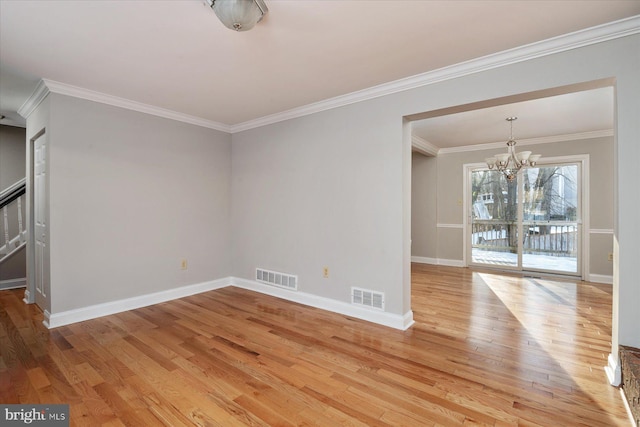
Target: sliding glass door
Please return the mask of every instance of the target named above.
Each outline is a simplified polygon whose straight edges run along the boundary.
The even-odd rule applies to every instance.
[[[580,163],[569,163],[528,168],[520,172],[517,179],[510,182],[500,172],[481,169],[470,171],[470,200],[472,201],[469,232],[471,264],[500,267],[506,269],[547,272],[580,276],[580,218],[581,212]]]

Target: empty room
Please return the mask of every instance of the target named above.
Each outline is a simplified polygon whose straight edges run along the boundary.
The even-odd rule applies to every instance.
[[[0,420],[2,425],[147,426],[238,425],[397,426],[516,425],[539,426],[633,426],[640,421],[640,284],[638,277],[640,150],[640,1],[348,1],[222,0],[144,1],[0,1]]]

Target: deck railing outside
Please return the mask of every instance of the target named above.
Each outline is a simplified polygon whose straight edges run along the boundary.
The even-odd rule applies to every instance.
[[[578,226],[577,222],[555,221],[523,221],[523,253],[532,254],[544,254],[558,256],[576,257],[577,252],[577,232]],[[498,251],[517,253],[518,247],[518,223],[499,220],[482,220],[474,219],[472,225],[472,247],[483,250]]]

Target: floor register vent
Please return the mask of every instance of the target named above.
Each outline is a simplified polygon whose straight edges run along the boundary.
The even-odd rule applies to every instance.
[[[259,282],[291,290],[297,290],[298,280],[297,276],[284,273],[278,272],[257,268],[256,271],[256,280]]]
[[[381,310],[384,310],[384,293],[360,288],[352,287],[352,293],[351,291],[352,299],[352,303],[354,304]]]

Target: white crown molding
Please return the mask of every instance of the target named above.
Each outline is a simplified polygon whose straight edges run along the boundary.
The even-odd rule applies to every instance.
[[[302,292],[285,289],[263,284],[256,281],[233,277],[232,276],[231,281],[233,286],[253,291],[309,306],[353,317],[385,326],[401,330],[406,330],[414,323],[412,310],[403,315],[399,315],[381,311],[362,308],[349,303]]]
[[[152,115],[229,133],[231,132],[231,127],[228,125],[203,119],[185,114],[107,94],[54,81],[47,79],[43,79],[38,85],[32,96],[23,105],[18,112],[22,116],[27,118],[39,104],[49,92],[55,93],[105,104]]]
[[[355,103],[460,77],[574,49],[635,34],[640,33],[640,15],[611,22],[526,45],[463,62],[450,66],[427,72],[314,103],[308,105],[237,124],[231,126],[231,133],[247,130]]]
[[[18,111],[21,116],[27,118],[46,96],[50,92],[52,92],[102,103],[213,129],[231,134],[335,108],[440,82],[520,62],[631,35],[640,33],[640,15],[608,23],[500,52],[409,77],[382,84],[358,91],[233,125],[229,125],[200,118],[134,101],[46,79],[42,80],[34,92]]]
[[[557,135],[542,137],[517,140],[517,146],[538,145],[550,143],[563,142],[614,136],[614,132],[612,128],[603,130],[576,133],[572,134]],[[475,151],[495,149],[502,149],[506,147],[506,140],[504,141],[486,143],[455,147],[443,148],[439,149],[438,153],[439,155],[455,153]]]
[[[437,156],[440,148],[431,143],[416,135],[412,135],[412,148],[416,151],[427,156]]]
[[[24,118],[27,119],[31,114],[40,104],[46,97],[50,92],[44,81],[45,80],[41,80],[36,87],[33,92],[27,100],[23,104],[18,110],[17,113]]]

